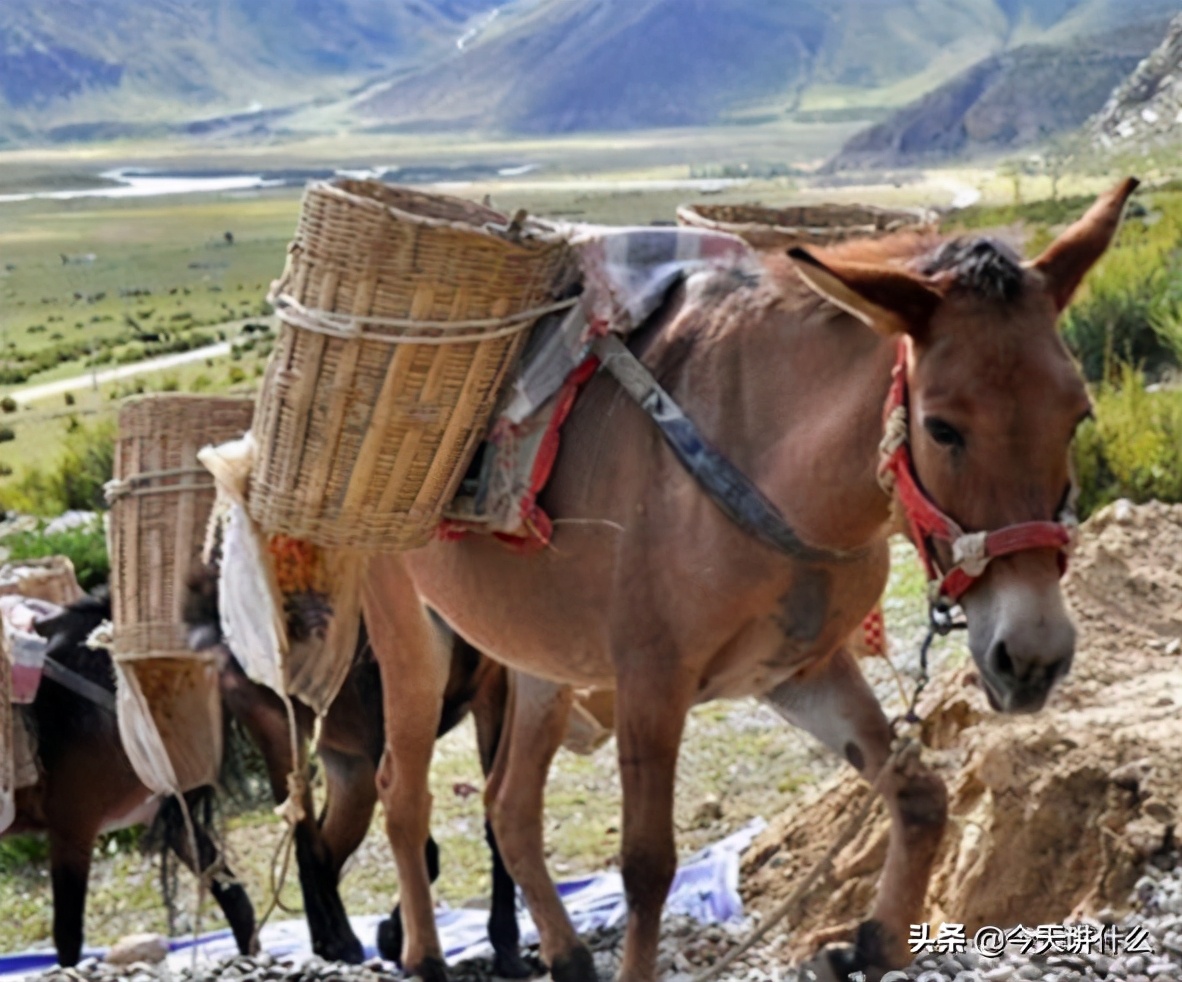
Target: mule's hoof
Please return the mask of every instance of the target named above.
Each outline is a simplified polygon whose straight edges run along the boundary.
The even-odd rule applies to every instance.
[[[519,952],[515,949],[510,951],[498,951],[494,953],[493,970],[493,975],[500,978],[511,979],[524,979],[532,977],[534,973],[530,967],[522,958]]]
[[[804,967],[803,977],[807,978],[811,975],[819,982],[872,982],[872,975],[865,961],[859,953],[855,945],[844,943],[827,945],[809,962]]]
[[[313,944],[313,950],[316,955],[328,962],[338,962],[350,964],[361,964],[365,959],[364,951],[361,942],[351,933],[346,936]]]
[[[585,945],[579,945],[567,954],[556,958],[550,966],[550,972],[553,982],[598,982],[597,971],[590,951]]]
[[[446,965],[442,958],[435,956],[427,956],[412,971],[408,969],[408,974],[415,976],[425,982],[448,982]]]
[[[388,918],[379,922],[376,940],[376,946],[379,954],[383,959],[401,965],[403,938],[403,931],[401,919]]]

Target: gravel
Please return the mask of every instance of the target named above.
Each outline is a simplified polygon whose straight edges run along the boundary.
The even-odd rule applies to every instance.
[[[886,982],[1055,982],[1182,982],[1182,861],[1165,870],[1150,866],[1129,897],[1135,911],[1119,921],[1110,911],[1090,922],[1099,929],[1105,922],[1116,925],[1122,937],[1142,929],[1150,951],[1144,953],[1107,950],[1022,952],[1013,946],[997,957],[971,950],[954,953],[925,952],[903,972],[888,978]],[[403,977],[391,964],[376,961],[360,966],[334,965],[315,958],[299,964],[265,955],[258,958],[236,957],[217,965],[199,964],[195,973],[188,968],[172,973],[165,967],[141,963],[120,967],[90,960],[72,970],[54,969],[39,977],[46,982],[305,982],[383,982]],[[677,982],[692,982],[696,975],[738,945],[754,925],[754,918],[741,925],[702,925],[681,917],[666,918],[659,958],[660,977]],[[778,928],[721,976],[721,982],[808,982],[808,975],[787,958],[788,931]],[[618,970],[623,928],[596,932],[588,938],[601,979],[610,980]],[[478,959],[453,967],[451,975],[455,982],[491,982],[492,960]],[[535,953],[531,958],[540,975],[542,970]]]

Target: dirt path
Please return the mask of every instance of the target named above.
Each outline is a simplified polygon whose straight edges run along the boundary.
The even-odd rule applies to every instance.
[[[113,368],[17,389],[12,389],[9,394],[19,404],[26,404],[73,391],[77,391],[119,380],[176,367],[184,364],[227,355],[231,352],[232,342],[226,341],[199,348],[124,365]],[[224,330],[240,327],[246,320],[217,326]]]

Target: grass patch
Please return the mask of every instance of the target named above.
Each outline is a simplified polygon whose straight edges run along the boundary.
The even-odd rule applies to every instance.
[[[1080,504],[1081,515],[1085,517],[1098,508],[1119,498],[1128,498],[1139,503],[1155,499],[1167,502],[1182,502],[1182,389],[1147,389],[1143,376],[1131,367],[1125,365],[1117,381],[1103,384],[1095,394],[1095,420],[1085,424],[1077,435],[1074,451],[1077,474],[1081,489]]]
[[[0,509],[45,516],[55,516],[69,510],[97,510],[105,507],[103,487],[112,477],[115,427],[111,420],[88,426],[81,423],[72,415],[67,421],[61,453],[53,463],[45,467],[37,466],[28,467],[21,475],[0,487]]]

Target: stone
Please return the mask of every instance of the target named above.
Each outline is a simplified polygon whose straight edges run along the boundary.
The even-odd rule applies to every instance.
[[[107,953],[106,961],[113,965],[131,967],[139,963],[139,968],[145,968],[150,964],[157,964],[165,960],[169,952],[169,940],[160,934],[150,933],[140,933],[126,936],[115,943]]]

